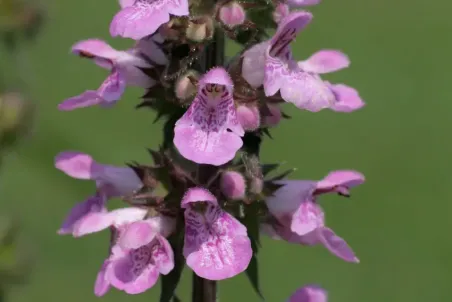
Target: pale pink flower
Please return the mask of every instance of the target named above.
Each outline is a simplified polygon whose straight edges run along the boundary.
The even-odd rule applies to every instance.
[[[78,230],[85,220],[92,216],[107,215],[106,204],[108,199],[130,194],[142,187],[142,182],[132,169],[128,167],[119,167],[99,164],[93,160],[91,156],[79,152],[67,151],[57,155],[55,159],[55,167],[74,178],[88,180],[94,180],[96,183],[96,194],[85,201],[73,207],[58,232],[60,234],[79,234]]]
[[[295,105],[299,108],[315,112],[328,108],[335,111],[350,112],[361,108],[364,104],[354,89],[341,84],[337,87],[321,79],[320,74],[336,71],[347,67],[350,63],[347,56],[337,50],[323,50],[316,53],[306,60],[297,63],[293,58],[290,46],[299,32],[307,26],[312,20],[312,16],[309,12],[300,11],[290,13],[281,20],[275,34],[270,40],[262,42],[252,47],[243,54],[242,77],[254,88],[264,87],[265,96],[273,96],[279,92],[282,99]],[[353,89],[354,93],[350,93],[350,89]],[[344,86],[349,90],[343,89]]]
[[[185,239],[183,251],[187,264],[198,276],[211,280],[221,280],[233,277],[241,273],[247,268],[252,256],[252,251],[250,239],[248,237],[246,227],[241,224],[238,220],[228,213],[223,210],[218,204],[217,199],[208,191],[202,188],[192,188],[187,191],[182,201],[182,207],[185,208]]]
[[[95,285],[95,294],[101,296],[105,294],[111,286],[130,294],[140,294],[153,287],[157,282],[160,274],[168,274],[174,267],[174,257],[172,249],[166,238],[159,234],[153,236],[148,236],[149,241],[143,241],[141,246],[133,249],[125,249],[118,245],[113,245],[110,257],[106,260],[98,274]]]
[[[275,216],[279,223],[271,229],[268,225],[264,226],[263,231],[274,238],[280,238],[293,243],[298,243],[310,245],[322,244],[337,256],[347,261],[354,262],[359,262],[351,249],[342,238],[338,237],[333,231],[325,226],[324,212],[318,204],[316,199],[318,195],[329,193],[336,193],[345,196],[349,196],[349,189],[364,182],[364,176],[358,172],[352,171],[336,171],[330,173],[322,180],[317,182],[313,181],[302,181],[290,180],[278,182],[284,186],[277,190],[272,197],[267,198],[266,202],[270,212]]]
[[[243,143],[241,137],[245,133],[237,118],[236,110],[232,96],[233,90],[233,84],[231,78],[225,69],[219,67],[212,69],[203,76],[199,82],[198,92],[193,102],[187,111],[176,123],[174,131],[174,143],[181,155],[190,160],[200,164],[222,165],[233,159],[237,151],[242,147]]]
[[[110,34],[114,37],[119,36],[136,40],[141,39],[154,33],[162,24],[167,23],[170,19],[170,15],[179,16],[185,16],[189,15],[189,4],[187,0],[120,0],[121,9],[114,17],[110,25]]]
[[[140,40],[133,48],[126,51],[119,51],[114,49],[104,41],[97,39],[91,39],[78,42],[72,48],[72,52],[83,57],[92,59],[96,64],[110,71],[110,74],[97,90],[89,90],[77,96],[68,99],[59,104],[58,109],[66,111],[97,105],[104,107],[109,107],[115,104],[121,97],[125,90],[126,86],[136,86],[146,88],[154,86],[156,82],[145,74],[141,69],[153,67],[149,61],[161,64],[166,64],[166,58],[162,51],[154,43],[153,39]]]

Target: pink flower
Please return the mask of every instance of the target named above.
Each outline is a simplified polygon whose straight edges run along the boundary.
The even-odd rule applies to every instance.
[[[161,234],[150,237],[150,241],[144,241],[141,246],[133,249],[125,249],[118,245],[113,246],[110,257],[104,263],[98,274],[95,285],[95,295],[100,296],[105,294],[111,286],[130,294],[140,294],[153,287],[157,282],[160,274],[168,274],[174,267],[174,257],[172,249],[168,241]]]
[[[189,6],[187,0],[120,0],[121,9],[114,17],[110,25],[110,34],[114,37],[119,36],[136,40],[141,39],[154,33],[162,24],[167,23],[170,19],[170,15],[181,16],[185,16],[189,15]]]
[[[317,203],[316,196],[326,193],[337,193],[344,196],[349,196],[349,189],[364,182],[364,176],[358,172],[352,171],[336,171],[330,173],[322,180],[317,182],[313,181],[281,181],[280,184],[285,185],[276,191],[273,196],[267,198],[266,202],[270,212],[275,216],[279,223],[272,229],[268,226],[264,226],[264,231],[272,237],[286,240],[293,243],[299,243],[309,245],[322,244],[334,254],[339,257],[347,261],[354,262],[359,262],[351,249],[342,238],[338,237],[333,231],[325,226],[324,212]]]
[[[107,214],[106,205],[107,200],[111,198],[130,194],[142,187],[142,182],[131,168],[110,166],[97,163],[89,155],[82,153],[69,151],[58,154],[55,159],[55,167],[73,178],[95,180],[97,189],[96,194],[85,201],[76,205],[71,211],[58,232],[60,234],[79,233],[77,231],[84,220],[94,215],[94,216]]]
[[[148,58],[157,63],[162,64],[166,63],[166,58],[162,51],[156,46],[152,39],[143,40],[137,43],[135,47],[127,51],[118,51],[114,49],[105,42],[97,39],[90,39],[76,43],[72,48],[72,53],[91,59],[98,65],[106,69],[110,70],[110,74],[97,90],[90,90],[86,91],[80,95],[70,98],[62,102],[58,107],[60,110],[67,111],[85,107],[98,105],[104,107],[109,107],[115,104],[121,97],[127,85],[132,86],[137,86],[145,88],[149,88],[155,85],[155,81],[146,75],[140,68],[150,68],[153,66],[145,59]]]
[[[237,220],[233,216],[226,212],[219,206],[216,198],[207,190],[200,188],[192,188],[187,191],[182,201],[182,207],[185,208],[185,239],[183,253],[186,258],[187,265],[199,276],[211,280],[221,280],[233,277],[241,273],[247,268],[252,256],[252,251],[250,239],[248,237],[246,228]]]
[[[287,301],[288,302],[327,302],[328,300],[328,295],[326,291],[320,287],[316,285],[308,285],[303,287],[302,287],[295,291]]]
[[[305,61],[297,62],[293,59],[290,45],[300,31],[306,27],[311,21],[313,16],[309,13],[301,11],[291,13],[282,19],[274,36],[270,40],[257,44],[243,54],[242,76],[252,87],[257,88],[263,85],[265,96],[273,96],[279,92],[283,100],[295,104],[298,108],[315,112],[328,108],[337,111],[349,112],[360,108],[363,104],[357,93],[353,94],[344,94],[342,89],[337,90],[335,86],[323,81],[318,74],[336,71],[349,66],[348,57],[338,51],[330,50],[322,50],[315,54]]]
[[[243,143],[241,137],[245,133],[237,118],[235,105],[232,97],[233,89],[233,84],[231,79],[227,72],[222,68],[213,68],[202,77],[199,82],[198,92],[193,102],[185,114],[175,123],[174,138],[174,143],[181,155],[190,160],[200,164],[222,165],[233,159],[237,151],[242,147]]]

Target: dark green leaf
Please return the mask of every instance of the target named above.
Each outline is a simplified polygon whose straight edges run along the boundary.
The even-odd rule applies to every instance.
[[[285,178],[296,170],[296,168],[291,168],[293,169],[290,169],[278,175],[271,179],[271,181],[276,181],[281,180]]]
[[[277,163],[279,164],[266,164],[262,165],[262,172],[264,176],[268,175],[269,173],[278,168],[281,164]]]
[[[183,269],[185,265],[185,260],[182,253],[183,245],[183,231],[178,231],[168,238],[174,253],[174,257],[175,265],[173,270],[167,275],[161,275],[161,289],[160,302],[177,302],[181,300],[174,294],[180,281]]]
[[[260,221],[259,216],[259,203],[255,202],[245,206],[245,215],[243,219],[243,222],[247,228],[248,234],[250,238],[253,251],[253,255],[249,265],[245,272],[253,287],[256,292],[263,301],[265,300],[259,285],[258,265],[258,261],[257,256],[260,245],[259,234],[259,225]]]

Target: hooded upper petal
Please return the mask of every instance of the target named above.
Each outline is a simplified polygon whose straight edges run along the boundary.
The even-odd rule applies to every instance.
[[[328,300],[328,295],[326,291],[322,288],[316,285],[307,285],[295,291],[287,301],[288,302],[327,302]]]
[[[347,55],[339,51],[335,50],[322,50],[315,53],[310,57],[307,60],[298,62],[298,66],[303,70],[307,72],[319,74],[334,72],[346,68],[350,65],[350,61]]]
[[[237,118],[234,102],[232,95],[233,87],[232,81],[227,72],[222,68],[214,68],[204,75],[199,82],[198,92],[193,102],[183,117],[176,122],[175,129],[174,143],[181,155],[190,160],[200,164],[222,165],[233,159],[238,149],[240,149],[243,143],[240,137],[244,135],[244,131]]]
[[[175,222],[174,218],[163,216],[156,216],[140,221],[134,222],[128,225],[123,232],[119,239],[118,243],[122,248],[129,249],[135,249],[141,246],[150,243],[158,233],[165,237],[171,234],[175,227]]]
[[[214,202],[208,201],[203,204],[203,209],[199,210],[192,206],[197,203],[194,199],[185,210],[185,235],[183,253],[186,258],[187,265],[199,276],[211,280],[220,280],[232,277],[242,272],[247,268],[252,256],[252,252],[251,243],[248,237],[246,228],[237,220],[232,216],[223,210]],[[204,198],[198,201],[205,201]]]
[[[79,179],[95,179],[99,175],[99,171],[102,169],[100,165],[94,161],[90,155],[81,152],[73,151],[65,151],[58,154],[55,158],[55,167],[71,177]]]
[[[365,181],[364,175],[356,171],[350,170],[340,170],[331,172],[323,179],[317,182],[316,189],[316,193],[336,192],[346,196],[349,195],[348,190],[353,187],[357,186],[361,184]]]

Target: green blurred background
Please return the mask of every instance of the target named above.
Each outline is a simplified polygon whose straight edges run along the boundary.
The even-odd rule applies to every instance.
[[[332,81],[346,83],[358,89],[368,106],[352,114],[328,112],[314,113],[302,112],[289,105],[284,108],[293,118],[273,131],[274,141],[265,141],[263,156],[265,161],[288,161],[287,167],[299,167],[292,177],[319,179],[331,170],[349,168],[363,172],[367,179],[365,185],[353,191],[349,200],[334,196],[322,197],[321,202],[326,212],[328,224],[354,248],[361,261],[358,265],[345,263],[331,255],[322,247],[307,248],[264,240],[260,258],[262,287],[269,302],[283,301],[298,287],[307,283],[318,283],[330,291],[330,302],[403,302],[450,301],[452,278],[452,217],[451,134],[452,87],[450,77],[452,51],[450,1],[392,0],[368,1],[358,0],[326,1],[312,9],[315,15],[314,22],[300,35],[294,48],[295,56],[300,59],[321,48],[337,48],[347,53],[352,59],[351,68],[325,78]],[[98,301],[93,292],[94,279],[107,252],[107,233],[97,234],[79,239],[57,236],[56,231],[70,208],[93,192],[94,183],[73,180],[53,168],[53,157],[62,150],[77,150],[92,154],[100,162],[118,164],[132,160],[150,162],[145,148],[159,145],[161,124],[153,125],[153,114],[146,110],[136,111],[134,107],[140,91],[131,89],[118,105],[110,110],[90,108],[60,113],[55,107],[63,99],[98,87],[106,73],[88,61],[68,54],[73,42],[92,37],[104,38],[118,48],[129,46],[132,42],[109,38],[108,25],[118,6],[115,0],[48,1],[49,20],[37,42],[25,51],[31,63],[28,79],[30,96],[39,104],[37,123],[32,136],[16,153],[8,157],[1,177],[1,210],[21,212],[25,235],[30,239],[37,262],[30,285],[13,290],[9,302],[50,301],[83,302]],[[221,301],[258,301],[245,276],[219,283]],[[128,296],[112,289],[101,301],[157,301],[159,286],[142,295]],[[189,295],[190,275],[186,273],[178,293],[187,302]],[[3,68],[11,66],[11,62],[1,59]]]

